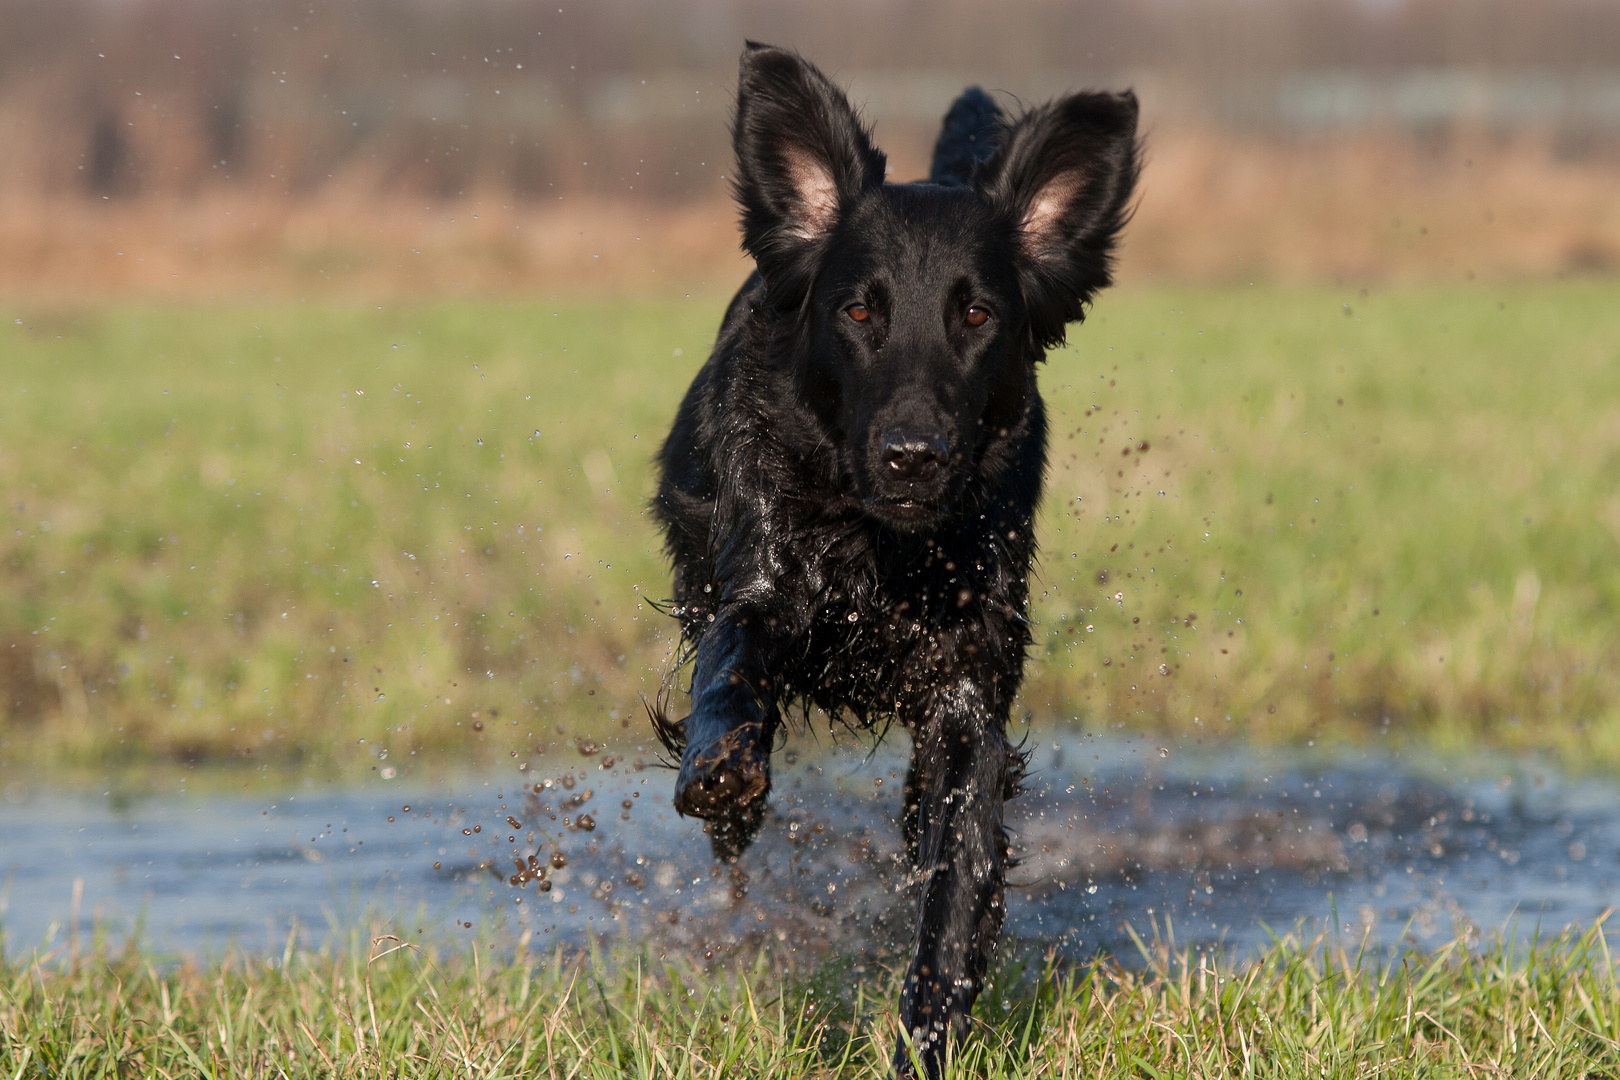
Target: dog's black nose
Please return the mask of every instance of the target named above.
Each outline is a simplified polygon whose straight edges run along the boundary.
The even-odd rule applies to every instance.
[[[945,441],[940,435],[919,436],[911,432],[888,432],[883,439],[881,458],[897,478],[909,481],[922,481],[932,478],[944,464],[948,453]]]

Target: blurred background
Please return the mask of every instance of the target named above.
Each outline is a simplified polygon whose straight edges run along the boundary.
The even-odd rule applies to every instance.
[[[727,133],[737,56],[746,38],[796,46],[850,90],[902,180],[922,175],[942,111],[965,84],[990,87],[1010,109],[1079,87],[1136,88],[1148,157],[1115,288],[1041,377],[1057,424],[1035,608],[1041,635],[1023,710],[1043,723],[1126,724],[1200,738],[1208,725],[1291,741],[1386,737],[1557,748],[1569,761],[1620,763],[1620,571],[1620,369],[1614,275],[1620,267],[1620,3],[1604,0],[1172,0],[509,2],[504,0],[0,0],[0,707],[0,770],[49,760],[91,770],[195,763],[381,771],[421,750],[489,763],[575,740],[645,742],[642,708],[671,658],[667,568],[645,509],[653,453],[747,263],[737,246]]]
[[[1620,5],[1606,0],[1024,0],[987,4],[939,0],[678,0],[565,3],[411,0],[5,0],[0,5],[0,291],[16,296],[135,296],[510,294],[596,286],[678,295],[692,279],[742,273],[727,203],[728,113],[737,55],[745,37],[796,46],[853,91],[902,180],[921,174],[942,107],[967,83],[981,83],[1011,104],[1085,87],[1134,87],[1142,99],[1150,162],[1122,268],[1125,279],[1387,281],[1605,273],[1620,263]]]

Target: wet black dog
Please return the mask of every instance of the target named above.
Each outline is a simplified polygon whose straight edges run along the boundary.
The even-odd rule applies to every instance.
[[[1028,647],[1027,578],[1033,553],[1032,518],[1043,484],[1046,427],[1035,367],[1110,277],[1111,255],[1137,176],[1137,104],[1132,94],[1076,94],[1008,121],[984,92],[969,89],[948,113],[927,183],[886,184],[885,162],[843,94],[814,67],[790,52],[750,44],[742,59],[734,132],[744,245],[758,267],[728,307],[714,350],[687,393],[661,456],[662,481],[655,503],[674,565],[675,607],[694,662],[691,715],[658,729],[681,763],[674,803],[682,813],[708,819],[717,857],[734,859],[755,835],[770,786],[769,757],[784,706],[807,703],[863,723],[898,717],[914,740],[903,825],[920,886],[916,939],[900,1007],[903,1023],[929,1072],[937,1071],[948,1035],[963,1028],[1001,933],[1007,848],[1002,801],[1016,792],[1024,762],[1004,731]],[[903,1045],[896,1068],[912,1071]]]

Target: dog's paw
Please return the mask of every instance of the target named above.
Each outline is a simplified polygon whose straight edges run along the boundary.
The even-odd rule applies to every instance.
[[[770,787],[768,747],[763,743],[764,725],[757,720],[731,728],[705,745],[690,743],[684,749],[673,803],[679,813],[733,826],[740,825],[746,814],[757,806],[761,807]],[[756,821],[748,833],[749,840],[757,829]],[[710,830],[718,845],[719,830]]]
[[[704,831],[710,836],[712,854],[717,861],[724,863],[734,863],[753,842],[765,818],[766,800],[761,796],[733,816],[717,818],[706,823]]]

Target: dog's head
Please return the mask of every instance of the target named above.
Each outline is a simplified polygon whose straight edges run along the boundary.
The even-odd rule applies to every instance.
[[[1125,220],[1137,170],[1137,102],[1131,94],[1077,94],[1029,111],[1000,129],[996,152],[958,183],[885,184],[886,162],[844,96],[821,72],[791,52],[751,44],[742,59],[734,133],[744,243],[766,282],[768,303],[784,315],[776,348],[794,359],[808,403],[842,449],[845,473],[873,516],[902,532],[929,529],[941,519],[992,442],[1016,427],[1035,391],[1034,365],[1109,280],[1112,248]]]

